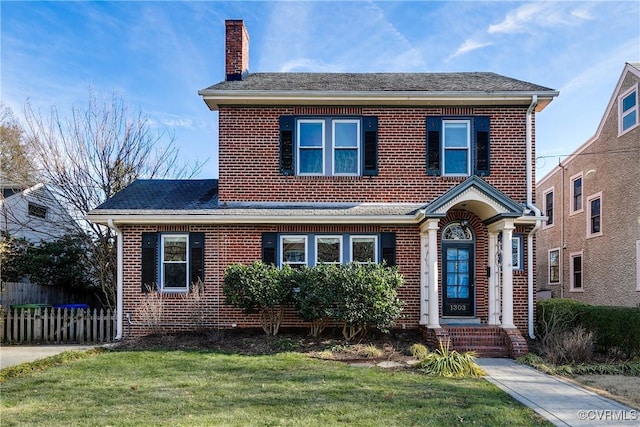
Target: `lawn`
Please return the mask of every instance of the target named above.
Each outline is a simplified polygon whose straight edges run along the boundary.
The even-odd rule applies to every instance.
[[[515,426],[548,425],[531,410],[522,406],[496,387],[481,379],[450,380],[428,377],[409,370],[395,371],[351,366],[340,362],[319,360],[297,353],[252,356],[200,351],[94,351],[81,358],[6,379],[1,385],[1,426],[28,425],[100,426],[149,425],[214,425],[247,426],[275,425],[316,426],[346,425],[355,426],[401,426],[504,425]]]

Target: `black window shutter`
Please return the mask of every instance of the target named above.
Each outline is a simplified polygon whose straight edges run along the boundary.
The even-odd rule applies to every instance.
[[[395,233],[391,232],[386,232],[381,234],[381,245],[382,261],[386,261],[387,266],[396,266],[396,237]]]
[[[262,233],[262,261],[266,264],[276,264],[277,233],[270,232]]]
[[[363,175],[368,176],[373,176],[378,174],[378,117],[363,117],[364,141],[364,145],[363,149],[364,153],[364,160]]]
[[[199,232],[189,234],[189,246],[190,250],[189,259],[190,263],[189,267],[190,273],[190,279],[191,285],[197,284],[199,281],[204,282],[204,233]]]
[[[441,143],[442,117],[427,117],[426,122],[426,169],[427,175],[442,175],[441,171],[442,167],[441,163],[442,153]]]
[[[490,118],[485,116],[474,118],[475,159],[474,173],[481,176],[485,175],[489,175],[490,169]]]
[[[279,123],[280,158],[280,173],[287,176],[294,174],[294,131],[295,121],[294,116],[281,116]]]
[[[141,267],[142,272],[141,276],[141,291],[145,293],[153,290],[157,290],[157,285],[158,259],[157,255],[158,241],[158,237],[157,233],[142,233],[142,248],[141,250],[142,254]]]

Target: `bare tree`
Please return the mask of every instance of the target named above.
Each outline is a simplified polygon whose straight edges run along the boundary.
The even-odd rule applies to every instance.
[[[83,221],[84,215],[138,178],[186,178],[198,173],[203,164],[181,164],[178,159],[179,152],[174,135],[162,130],[154,132],[150,118],[141,112],[131,114],[123,98],[114,93],[109,100],[101,100],[90,90],[87,106],[83,107],[72,106],[68,114],[62,114],[54,105],[51,109],[49,115],[45,117],[28,102],[25,107],[25,139],[33,155],[33,160],[42,179],[56,187],[60,198],[76,213],[78,220]],[[115,304],[116,278],[115,232],[110,228],[85,221],[86,230],[95,240],[89,255],[95,268],[95,279],[102,292],[103,303],[110,307]]]

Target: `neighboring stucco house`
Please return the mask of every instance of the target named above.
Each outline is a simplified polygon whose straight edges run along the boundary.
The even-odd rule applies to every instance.
[[[540,180],[536,187],[536,201],[548,218],[538,233],[537,254],[538,262],[537,289],[551,291],[554,297],[571,298],[592,304],[603,305],[636,306],[640,304],[640,178],[640,118],[639,113],[640,63],[626,63],[605,112],[594,136]]]
[[[33,243],[56,240],[71,232],[78,232],[79,228],[77,223],[56,197],[51,188],[45,184],[41,183],[26,188],[22,186],[5,181],[0,184],[2,195],[0,199],[0,222],[1,237],[6,236],[25,239]]]
[[[221,287],[225,267],[234,262],[248,263],[260,259],[280,265],[313,265],[324,262],[385,262],[398,266],[406,284],[398,291],[406,306],[397,328],[422,328],[429,339],[452,336],[454,347],[478,349],[484,345],[502,355],[518,355],[527,349],[521,333],[532,332],[534,292],[533,236],[543,217],[533,204],[535,116],[559,93],[545,87],[486,72],[454,73],[248,73],[249,37],[242,21],[226,21],[226,80],[198,92],[209,108],[219,114],[219,180],[138,180],[90,213],[90,220],[117,228],[119,235],[118,313],[126,318],[132,335],[142,333],[141,319],[134,315],[149,285],[176,303],[165,308],[166,330],[188,329],[188,316],[179,296],[199,277],[204,281],[204,298],[209,308],[207,320],[210,327],[259,327],[258,316],[244,316],[240,310],[225,305]],[[291,311],[285,317],[283,326],[305,326]]]

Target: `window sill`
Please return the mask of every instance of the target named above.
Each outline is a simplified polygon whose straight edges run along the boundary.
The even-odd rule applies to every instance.
[[[588,234],[586,235],[586,239],[596,238],[599,237],[603,236],[603,234],[601,231],[600,233],[592,234]]]
[[[569,291],[569,292],[574,293],[584,293],[584,289],[580,288],[571,288]]]
[[[584,212],[584,209],[580,209],[582,210],[571,211],[569,214],[570,217],[580,214]]]

